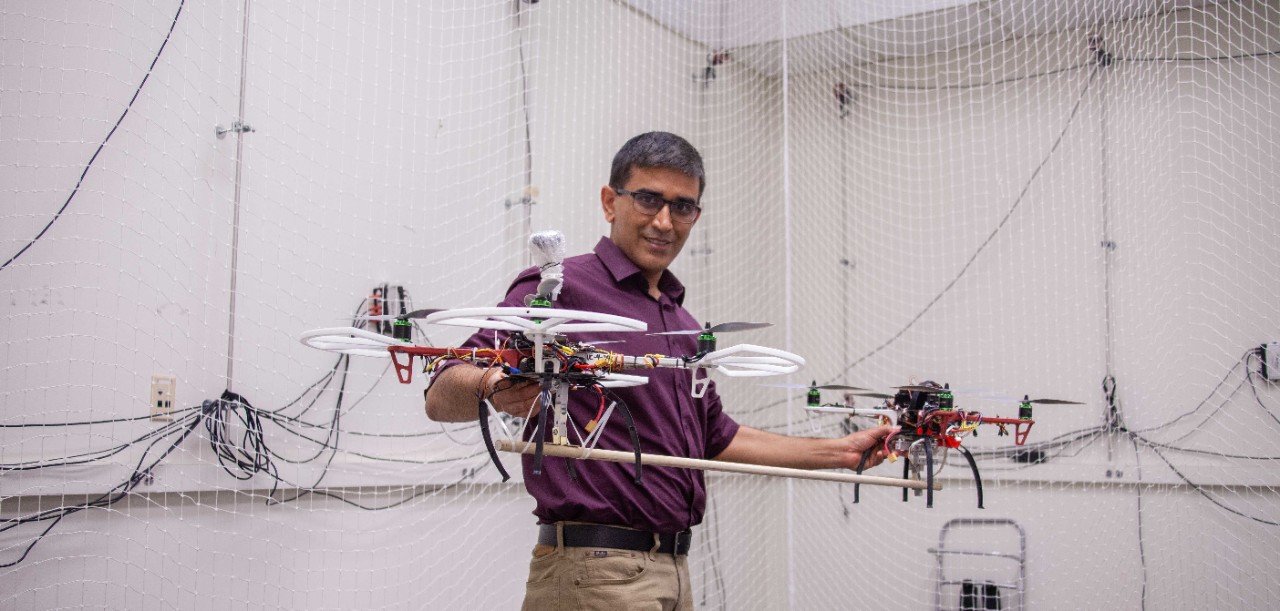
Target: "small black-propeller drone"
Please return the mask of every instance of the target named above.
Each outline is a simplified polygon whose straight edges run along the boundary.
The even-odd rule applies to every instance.
[[[698,334],[697,353],[681,356],[650,354],[632,356],[603,349],[590,342],[570,340],[570,334],[647,331],[645,322],[605,313],[552,308],[563,283],[564,238],[558,231],[534,233],[529,241],[541,273],[536,293],[526,298],[526,307],[491,307],[442,310],[418,310],[397,315],[379,315],[365,320],[392,320],[394,332],[391,337],[356,327],[314,329],[301,335],[302,342],[310,347],[354,355],[392,358],[400,383],[411,382],[414,358],[424,358],[423,371],[428,374],[447,361],[464,361],[483,368],[498,369],[511,377],[539,382],[541,405],[532,434],[535,446],[533,473],[541,475],[544,443],[593,449],[616,406],[626,418],[633,447],[636,483],[641,483],[641,455],[637,433],[626,405],[616,400],[606,407],[606,388],[647,384],[648,377],[623,372],[662,368],[691,369],[693,397],[703,397],[709,383],[708,372],[712,370],[731,377],[780,375],[795,372],[805,364],[800,355],[745,343],[718,350],[716,334],[765,327],[770,323],[724,323],[699,329],[665,332],[660,334]],[[479,349],[414,345],[411,340],[412,319],[430,323],[510,332],[506,340],[493,348]],[[511,440],[521,437],[529,421],[525,420],[513,438],[489,401],[483,397],[477,402],[480,430],[490,456],[505,482],[509,477],[498,456],[488,424],[492,414]],[[601,410],[580,429],[571,419],[568,410],[568,391],[577,389],[594,389],[600,397]],[[576,443],[570,432],[577,433]]]
[[[889,461],[904,460],[903,479],[926,480],[926,506],[931,508],[933,504],[934,476],[945,466],[948,450],[956,448],[966,460],[975,480],[979,509],[984,507],[982,482],[976,462],[971,453],[962,444],[962,439],[971,433],[976,435],[978,426],[985,424],[997,427],[999,436],[1012,435],[1016,445],[1023,445],[1034,423],[1032,405],[1079,405],[1079,402],[1056,399],[1031,399],[1026,394],[1019,402],[1018,418],[987,417],[976,411],[959,409],[956,405],[955,393],[949,385],[928,381],[918,384],[894,387],[895,394],[878,393],[864,388],[842,385],[817,385],[816,381],[808,386],[778,385],[782,387],[807,389],[806,409],[815,412],[838,413],[876,418],[883,424],[896,425],[896,430],[885,438],[884,447]],[[823,404],[821,398],[822,390],[841,390],[851,395],[882,399],[882,406],[873,408],[855,408],[849,402],[838,404]],[[861,474],[870,453],[865,453],[856,472]],[[859,484],[854,484],[854,504],[859,501]],[[903,488],[903,502],[908,500],[908,489]]]

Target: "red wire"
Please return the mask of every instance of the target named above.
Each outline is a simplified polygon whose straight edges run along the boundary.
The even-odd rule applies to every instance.
[[[595,421],[598,423],[603,416],[605,408],[605,397],[603,391],[601,387],[597,385],[596,387],[595,387],[600,397],[600,401],[597,416],[596,414]]]

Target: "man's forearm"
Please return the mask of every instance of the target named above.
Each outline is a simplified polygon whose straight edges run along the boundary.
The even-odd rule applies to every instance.
[[[779,435],[743,426],[728,447],[714,459],[725,461],[805,469],[855,468],[862,454],[854,448],[847,438],[804,438]]]
[[[459,364],[439,373],[431,383],[426,393],[425,406],[427,417],[436,422],[461,422],[478,420],[477,393],[486,370],[471,366]]]

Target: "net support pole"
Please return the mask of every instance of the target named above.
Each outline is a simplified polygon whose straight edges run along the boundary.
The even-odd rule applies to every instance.
[[[661,466],[792,478],[898,487],[923,490],[928,487],[924,481],[876,476],[860,475],[830,471],[789,468],[650,454],[641,454],[642,464],[649,466]],[[628,463],[635,460],[635,453],[596,449],[588,451],[580,447],[546,444],[543,448],[544,455],[566,458]],[[505,452],[531,454],[535,451],[534,444],[527,442],[516,442],[504,439],[497,442],[498,449]],[[942,490],[941,482],[935,481],[933,490]]]

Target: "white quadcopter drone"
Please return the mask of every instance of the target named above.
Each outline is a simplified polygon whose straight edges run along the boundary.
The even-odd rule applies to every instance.
[[[660,334],[698,334],[698,352],[680,357],[651,354],[632,356],[609,351],[586,342],[570,341],[568,334],[607,332],[645,332],[648,326],[642,321],[606,313],[552,308],[563,282],[564,238],[558,231],[535,233],[529,242],[542,271],[537,293],[526,299],[527,307],[492,307],[418,311],[376,318],[393,321],[398,332],[389,336],[353,327],[315,329],[302,334],[301,341],[311,347],[350,355],[391,358],[401,383],[411,382],[414,357],[424,357],[424,371],[429,372],[445,362],[458,359],[483,368],[499,368],[510,377],[535,381],[541,385],[541,405],[534,431],[534,474],[540,474],[549,413],[552,417],[550,443],[561,446],[574,446],[569,432],[578,432],[577,446],[591,451],[615,407],[619,407],[628,421],[632,419],[625,405],[615,402],[583,427],[588,433],[584,437],[568,414],[568,392],[572,389],[634,386],[648,383],[648,377],[623,372],[663,368],[688,369],[692,375],[691,395],[701,398],[707,390],[710,370],[732,377],[785,375],[800,370],[805,359],[785,351],[745,343],[717,350],[715,334],[771,326],[767,323],[725,323],[694,330],[665,332]],[[419,346],[410,342],[411,319],[421,319],[426,323],[510,332],[506,340],[491,349]],[[509,477],[497,456],[488,424],[490,415],[498,414],[486,398],[478,402],[479,423],[488,451],[505,482]],[[637,436],[631,426],[636,481],[640,481],[640,453]]]

